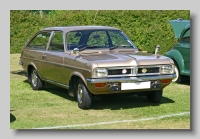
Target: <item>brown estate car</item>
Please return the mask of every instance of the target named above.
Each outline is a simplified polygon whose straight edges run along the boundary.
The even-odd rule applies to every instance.
[[[78,106],[79,108],[84,109],[90,108],[92,103],[93,98],[104,95],[113,94],[135,94],[147,97],[148,101],[155,103],[160,103],[162,96],[163,88],[170,84],[172,79],[176,77],[174,70],[174,63],[170,58],[156,54],[160,47],[156,46],[155,54],[142,52],[138,50],[138,49],[128,37],[120,30],[116,28],[105,26],[67,26],[65,27],[55,27],[45,28],[39,31],[27,42],[22,50],[20,60],[20,64],[28,72],[28,80],[35,91],[43,88],[45,82],[59,86],[67,89],[70,96],[77,98]]]

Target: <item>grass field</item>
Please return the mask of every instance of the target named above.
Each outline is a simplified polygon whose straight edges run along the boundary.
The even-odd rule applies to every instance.
[[[18,63],[19,63],[19,54],[11,54],[10,57],[10,129],[29,129],[38,128],[69,129],[190,129],[190,83],[180,84],[172,83],[164,89],[163,97],[161,103],[158,105],[149,103],[146,99],[146,97],[131,96],[127,97],[110,97],[99,100],[95,100],[92,105],[92,108],[88,110],[83,110],[78,108],[76,100],[68,95],[67,90],[52,85],[46,84],[44,90],[38,91],[33,91],[27,80],[26,74]]]

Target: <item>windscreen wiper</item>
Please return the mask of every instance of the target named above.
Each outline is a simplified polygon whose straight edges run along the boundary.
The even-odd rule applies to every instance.
[[[80,51],[86,50],[85,49],[89,46],[86,44],[82,44],[77,47],[79,50]],[[81,47],[81,48],[80,49],[80,47]]]
[[[116,49],[118,46],[113,46],[109,48],[111,49],[110,50]]]

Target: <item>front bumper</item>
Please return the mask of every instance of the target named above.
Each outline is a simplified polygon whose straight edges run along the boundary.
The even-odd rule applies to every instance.
[[[121,83],[125,82],[123,83],[128,82],[140,82],[144,81],[157,80],[172,79],[176,78],[176,74],[172,74],[170,75],[161,75],[149,76],[133,77],[125,77],[109,78],[101,78],[103,79],[99,78],[96,79],[92,78],[88,78],[87,81],[89,83],[100,83],[104,82],[108,83],[113,82],[121,82]]]
[[[87,86],[91,93],[94,94],[104,94],[115,93],[119,93],[138,92],[143,92],[157,90],[161,90],[165,87],[170,84],[171,80],[174,79],[176,76],[176,74],[172,74],[170,75],[159,75],[149,76],[131,77],[125,77],[107,78],[95,78],[97,79],[92,78],[88,78],[87,81]],[[100,83],[105,83],[107,84],[103,87],[94,87],[96,86],[94,85]],[[138,84],[148,84],[148,86],[144,87],[140,87],[140,85]],[[123,84],[127,84],[126,89],[123,89],[122,83]],[[166,83],[161,82],[164,80],[168,80],[169,79],[170,81]],[[136,87],[133,87],[132,86],[132,85],[136,85]],[[139,85],[139,88],[136,88],[138,87]]]

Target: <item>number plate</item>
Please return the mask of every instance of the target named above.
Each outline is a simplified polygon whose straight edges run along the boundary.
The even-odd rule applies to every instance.
[[[142,82],[132,83],[121,83],[121,90],[127,90],[142,89],[146,89],[150,88],[150,81],[146,82]]]

